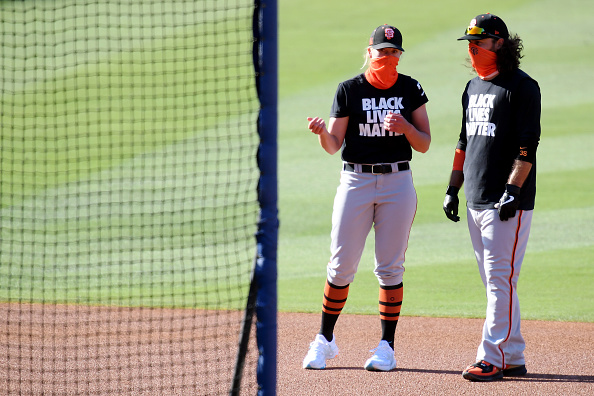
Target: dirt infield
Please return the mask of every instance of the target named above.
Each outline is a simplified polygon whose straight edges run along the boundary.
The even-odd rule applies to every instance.
[[[300,365],[310,343],[319,327],[320,315],[310,314],[280,313],[278,319],[279,332],[278,363],[278,395],[506,395],[594,395],[594,323],[582,323],[522,321],[522,329],[527,345],[525,353],[529,374],[522,378],[509,378],[491,383],[477,383],[464,380],[461,375],[463,368],[474,361],[477,346],[480,340],[483,320],[477,319],[465,319],[402,317],[398,324],[396,344],[397,369],[387,373],[369,372],[362,368],[365,360],[372,355],[368,351],[376,346],[379,340],[379,318],[374,316],[342,315],[339,319],[335,334],[340,353],[338,357],[328,361],[327,370],[303,370]]]
[[[132,395],[227,395],[231,386],[237,353],[238,340],[243,311],[209,311],[203,310],[136,307],[99,307],[95,306],[13,303],[0,305],[0,396],[101,395],[109,396]],[[246,364],[241,394],[256,394],[255,370],[257,355],[256,341],[252,337],[247,359],[252,363]]]
[[[106,307],[31,304],[0,304],[0,395],[226,395],[229,391],[235,362],[241,312],[182,309]],[[525,378],[507,378],[496,383],[471,383],[461,378],[461,370],[474,359],[482,328],[482,319],[445,319],[402,317],[397,328],[396,352],[399,368],[387,373],[368,372],[361,368],[380,338],[378,316],[341,315],[335,332],[341,355],[329,361],[327,370],[303,370],[301,362],[319,326],[320,314],[278,313],[278,347],[277,394],[286,396],[303,395],[452,395],[475,394],[498,395],[594,395],[594,323],[523,321],[523,331],[527,344],[526,356],[529,373]],[[257,349],[252,338],[241,388],[241,395],[256,395],[255,365]]]

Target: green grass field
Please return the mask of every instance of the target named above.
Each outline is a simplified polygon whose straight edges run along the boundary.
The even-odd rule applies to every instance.
[[[179,1],[123,2],[58,0],[54,2],[0,2],[2,109],[0,121],[0,301],[137,306],[196,307],[211,309],[243,309],[255,250],[253,236],[257,219],[256,121],[258,105],[253,75],[252,38],[253,3],[248,0],[227,9],[212,3]],[[211,33],[220,30],[215,40]]]
[[[466,43],[457,41],[473,16],[489,11],[502,17],[511,31],[520,34],[525,46],[522,68],[538,81],[542,91],[542,134],[538,154],[538,194],[531,235],[519,285],[523,318],[531,319],[594,322],[594,159],[591,153],[594,146],[594,132],[590,115],[594,100],[594,40],[587,31],[587,15],[594,10],[594,5],[586,0],[554,1],[506,1],[472,4],[451,0],[441,1],[399,2],[385,8],[385,2],[371,1],[357,3],[290,1],[280,2],[280,105],[279,172],[280,184],[279,309],[283,311],[319,312],[329,250],[331,208],[340,170],[340,155],[327,155],[306,128],[306,116],[327,117],[337,83],[360,72],[369,33],[378,25],[388,23],[397,25],[403,34],[405,53],[399,64],[399,72],[411,75],[421,83],[429,98],[428,111],[431,123],[432,145],[426,154],[414,153],[412,166],[419,202],[407,253],[403,315],[483,317],[485,308],[484,290],[478,272],[463,213],[463,221],[455,224],[446,219],[441,208],[461,121],[460,97],[466,81],[473,76],[466,67]],[[373,274],[373,235],[370,236],[344,312],[372,314],[377,313],[377,282]]]
[[[213,150],[203,144],[214,140],[221,118],[196,116],[192,110],[204,103],[206,113],[226,107],[226,99],[212,82],[230,77],[216,67],[218,60],[232,62],[238,73],[251,61],[250,47],[227,47],[222,54],[196,44],[196,38],[219,26],[216,11],[204,25],[185,25],[158,32],[145,28],[140,5],[121,10],[131,30],[117,30],[128,38],[117,43],[121,51],[110,55],[101,50],[110,31],[103,28],[110,17],[107,3],[101,2],[97,19],[68,18],[69,28],[94,26],[95,40],[87,38],[85,49],[95,55],[79,59],[70,28],[46,37],[46,45],[34,47],[36,62],[56,62],[40,77],[37,71],[26,72],[19,81],[4,80],[3,108],[12,110],[2,114],[0,221],[4,221],[0,243],[0,300],[135,305],[225,307],[208,295],[209,288],[223,288],[235,306],[242,306],[253,253],[255,178],[253,171],[237,172],[243,161],[255,161],[255,141],[250,116],[222,120],[238,130],[237,138]],[[279,0],[279,195],[278,306],[280,311],[319,312],[329,250],[332,200],[339,181],[340,155],[328,156],[306,128],[306,116],[328,116],[337,83],[359,73],[370,32],[381,23],[395,24],[403,32],[405,52],[398,70],[419,80],[427,93],[433,143],[427,154],[415,154],[412,165],[419,203],[407,254],[403,315],[483,317],[484,294],[464,220],[456,225],[445,218],[441,207],[460,126],[460,95],[471,74],[466,67],[466,43],[457,41],[471,18],[482,12],[498,13],[525,42],[523,69],[539,81],[542,93],[542,138],[538,153],[538,192],[532,232],[519,286],[523,317],[529,319],[594,322],[594,157],[594,134],[590,115],[594,100],[594,41],[588,27],[594,4],[588,0],[508,0],[470,5],[456,0],[438,0],[411,2]],[[377,314],[377,281],[373,275],[373,238],[371,234],[357,277],[352,287],[345,313]],[[12,34],[11,29],[24,29],[18,20],[4,30],[7,41],[0,58],[7,71],[24,67],[23,59],[16,51],[28,35]],[[220,168],[226,179],[194,170],[205,158]],[[237,79],[237,94],[248,98],[254,95],[250,79]],[[171,5],[156,8],[155,20],[180,10]],[[237,243],[214,245],[214,241],[232,235],[239,238]],[[247,262],[240,274],[232,274],[231,262]],[[127,107],[131,100],[142,100],[142,112]],[[229,109],[232,114],[250,113],[241,104]],[[204,81],[194,79],[196,69],[208,70]],[[199,270],[187,265],[199,257],[205,265]],[[72,7],[58,7],[58,14],[78,11]],[[183,2],[184,13],[194,12],[192,3]],[[49,21],[38,30],[56,28]],[[178,50],[166,50],[174,40]],[[50,40],[65,40],[65,47]],[[75,265],[82,260],[88,268]]]

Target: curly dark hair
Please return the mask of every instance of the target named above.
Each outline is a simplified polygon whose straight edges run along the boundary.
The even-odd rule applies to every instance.
[[[519,68],[521,57],[522,59],[523,44],[522,39],[516,34],[511,34],[509,38],[504,40],[503,46],[497,51],[497,67],[500,73],[504,74]]]

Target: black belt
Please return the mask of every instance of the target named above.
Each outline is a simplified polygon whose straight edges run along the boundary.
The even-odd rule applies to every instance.
[[[393,172],[391,164],[376,164],[372,165],[361,165],[361,172],[365,173],[380,174],[391,173]],[[397,165],[398,171],[402,171],[409,170],[410,166],[408,162],[398,162]],[[355,172],[355,164],[349,163],[344,163],[343,169],[346,171]]]

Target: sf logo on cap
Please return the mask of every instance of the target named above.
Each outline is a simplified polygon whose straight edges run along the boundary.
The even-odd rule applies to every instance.
[[[385,31],[385,37],[389,40],[393,38],[394,36],[394,30],[390,28],[386,28]]]

